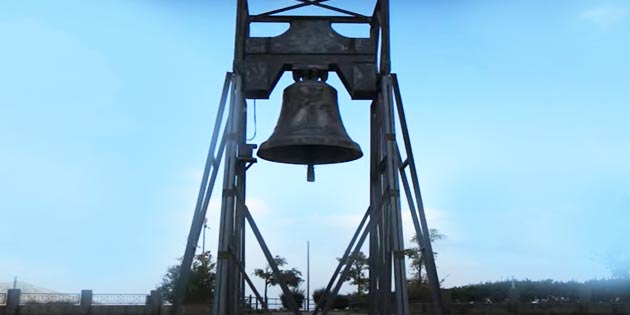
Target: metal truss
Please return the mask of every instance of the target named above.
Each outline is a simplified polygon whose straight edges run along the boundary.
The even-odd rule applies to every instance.
[[[290,311],[296,315],[302,314],[290,291],[280,276],[280,271],[246,204],[246,172],[256,161],[252,154],[257,145],[246,143],[247,98],[268,98],[283,71],[335,71],[353,99],[372,99],[370,110],[370,195],[369,206],[312,314],[327,314],[347,275],[355,257],[365,243],[369,241],[369,298],[368,315],[409,315],[400,190],[401,184],[410,209],[417,240],[423,255],[436,312],[441,314],[443,310],[440,289],[418,177],[397,77],[390,70],[389,25],[389,0],[376,0],[373,16],[369,17],[323,3],[328,0],[297,0],[298,4],[254,15],[248,14],[248,0],[238,0],[234,73],[227,73],[199,193],[171,309],[171,315],[178,315],[190,273],[190,269],[201,232],[212,192],[221,163],[225,159],[217,259],[217,274],[212,311],[214,315],[242,314],[244,310],[245,289],[248,285],[265,310],[267,306],[245,272],[245,227],[249,225],[287,300]],[[281,37],[249,37],[249,25],[253,22],[291,22],[291,27]],[[367,23],[371,27],[370,38],[348,38],[338,35],[329,26],[333,23]],[[277,14],[307,6],[315,6],[344,14],[344,16],[293,16]],[[400,125],[404,157],[398,145],[395,124],[396,120]]]
[[[253,15],[250,18],[255,21],[262,18],[276,15],[285,12],[308,6],[314,6],[322,8],[339,13],[361,19],[365,21],[369,21],[370,17],[351,11],[330,5],[322,4],[323,2],[327,2],[330,0],[294,0],[301,3],[290,6],[288,6],[270,11],[264,13]]]

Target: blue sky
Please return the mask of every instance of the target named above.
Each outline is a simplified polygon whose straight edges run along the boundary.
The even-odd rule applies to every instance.
[[[610,276],[606,265],[628,262],[630,191],[630,61],[630,2],[624,1],[392,1],[392,32],[393,70],[399,76],[430,225],[448,236],[434,245],[438,253],[438,272],[448,286],[512,277],[533,279],[580,280]],[[235,12],[233,1],[161,1],[0,1],[0,267],[0,282],[11,281],[16,274],[21,280],[60,291],[74,292],[86,288],[102,293],[142,293],[156,287],[166,269],[182,255],[225,71],[231,71]],[[368,204],[368,160],[364,158],[355,162],[317,168],[317,183],[305,183],[305,167],[259,161],[248,173],[248,203],[273,253],[286,257],[290,266],[306,271],[306,241],[311,240],[312,289],[324,285]],[[368,102],[351,101],[336,77],[328,81],[339,89],[342,118],[351,137],[368,152]],[[282,89],[292,82],[285,75],[270,99],[257,101],[256,144],[269,137],[278,117]],[[207,247],[215,251],[218,228],[218,202],[209,209]],[[248,250],[248,270],[265,265],[252,238]],[[330,2],[366,11],[362,5],[338,0]],[[282,29],[253,29],[256,36]],[[270,8],[291,2],[271,0]],[[406,216],[407,238],[412,233]]]

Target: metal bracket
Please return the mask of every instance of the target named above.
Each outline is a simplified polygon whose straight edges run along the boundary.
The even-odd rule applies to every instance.
[[[258,147],[257,146],[256,144],[244,144],[238,146],[237,159],[244,162],[253,163],[257,162],[257,159],[253,157],[253,150]]]
[[[255,37],[249,36],[249,26],[251,22],[279,22],[280,20],[270,18],[252,18],[248,15],[247,24],[243,31],[244,41],[242,59],[235,60],[235,69],[243,75],[243,93],[246,98],[260,98],[267,99],[284,71],[290,71],[310,69],[316,69],[336,72],[353,99],[372,99],[377,93],[377,60],[376,55],[378,44],[377,33],[372,33],[369,38],[346,37],[336,32],[332,27],[332,23],[362,23],[371,25],[372,20],[361,17],[346,17],[342,19],[332,16],[297,16],[287,20],[290,24],[289,29],[282,34],[274,37]]]

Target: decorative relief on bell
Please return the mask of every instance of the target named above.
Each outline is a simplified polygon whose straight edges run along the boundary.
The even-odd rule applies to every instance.
[[[359,145],[348,136],[340,116],[337,98],[337,91],[331,86],[322,81],[312,80],[297,81],[284,90],[281,113],[274,131],[268,140],[262,143],[257,153],[260,158],[271,161],[282,163],[310,165],[340,163],[359,159],[363,154]]]

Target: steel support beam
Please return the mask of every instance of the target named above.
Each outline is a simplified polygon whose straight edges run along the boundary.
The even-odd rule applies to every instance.
[[[384,142],[385,164],[385,171],[386,183],[390,198],[389,207],[390,231],[388,235],[390,238],[391,254],[393,257],[394,281],[396,309],[396,314],[403,315],[409,314],[408,298],[407,289],[406,268],[404,258],[404,241],[402,229],[401,207],[399,189],[398,166],[398,157],[396,151],[395,127],[393,117],[394,107],[392,96],[391,80],[389,76],[385,76],[381,78],[382,90],[382,103]]]
[[[263,237],[253,219],[247,207],[243,207],[247,221],[249,224],[266,258],[268,263],[284,294],[291,310],[295,315],[301,315],[299,308],[291,292],[282,277],[278,266],[274,260],[274,258],[266,244]]]
[[[214,309],[214,314],[238,314],[242,297],[242,281],[236,262],[229,253],[232,247],[235,256],[241,260],[243,228],[239,221],[242,210],[236,201],[237,197],[244,199],[244,185],[239,184],[245,179],[245,162],[238,158],[238,147],[245,145],[246,121],[246,109],[244,99],[240,93],[241,85],[240,75],[236,74],[234,78],[231,101],[230,114],[230,129],[226,135],[227,139],[225,157],[226,161],[225,165],[221,212],[221,218],[219,230],[219,243],[217,257],[217,271],[213,311]]]
[[[354,247],[356,241],[367,222],[370,215],[370,208],[368,208],[361,221],[345,251],[334,272],[325,290],[312,313],[314,315],[316,315],[318,312],[325,304],[327,299],[331,296],[330,291],[343,267]],[[365,229],[369,229],[369,225],[368,227]],[[343,279],[343,276],[340,278]]]
[[[414,195],[417,207],[417,212],[420,220],[420,232],[415,221],[416,233],[422,233],[423,244],[421,246],[425,260],[426,271],[432,295],[433,302],[436,307],[439,314],[443,313],[444,309],[435,260],[430,237],[430,233],[422,199],[417,171],[407,124],[404,109],[402,98],[396,74],[391,74],[392,86],[395,98],[399,121],[403,138],[405,150],[407,156],[406,163],[410,171],[410,175],[413,186]],[[413,202],[411,199],[409,203]]]
[[[193,258],[222,156],[225,160],[220,215],[214,302],[212,308],[213,315],[241,315],[246,285],[250,286],[258,299],[263,302],[245,270],[245,228],[249,225],[284,294],[288,299],[289,308],[294,315],[301,314],[298,306],[287,286],[275,261],[246,205],[246,171],[255,162],[250,151],[256,146],[246,143],[247,104],[245,98],[268,97],[282,72],[314,67],[336,72],[353,99],[370,99],[370,193],[369,206],[313,313],[327,313],[341,287],[356,255],[361,249],[365,241],[369,240],[369,315],[409,315],[400,192],[401,181],[409,205],[416,234],[425,262],[432,297],[439,313],[443,312],[438,278],[418,178],[397,78],[391,72],[389,0],[377,0],[372,17],[324,4],[325,0],[297,0],[298,4],[252,16],[248,12],[248,0],[237,0],[236,32],[234,58],[234,74],[227,74],[187,244],[176,289],[176,296],[170,315],[176,315],[183,300]],[[251,37],[248,32],[251,22],[291,22],[289,32],[294,38],[287,40],[285,36],[267,37]],[[340,37],[329,29],[330,23],[367,23],[371,26],[369,39]],[[276,14],[311,5],[341,13],[348,16],[297,16]],[[396,112],[402,133],[406,158],[401,157],[396,137]],[[228,93],[230,97],[228,116],[223,135],[219,139]],[[313,34],[328,34],[316,40]],[[302,30],[309,26],[310,33]]]
[[[232,73],[226,73],[224,84],[212,135],[205,166],[201,182],[200,187],[185,251],[180,268],[179,277],[176,281],[175,291],[173,304],[170,311],[172,315],[177,315],[181,304],[183,302],[192,264],[201,232],[214,185],[222,159],[225,146],[225,133],[230,129],[229,118],[222,135],[219,135],[224,117],[225,107],[232,81]],[[214,154],[219,137],[221,138],[218,153]]]

